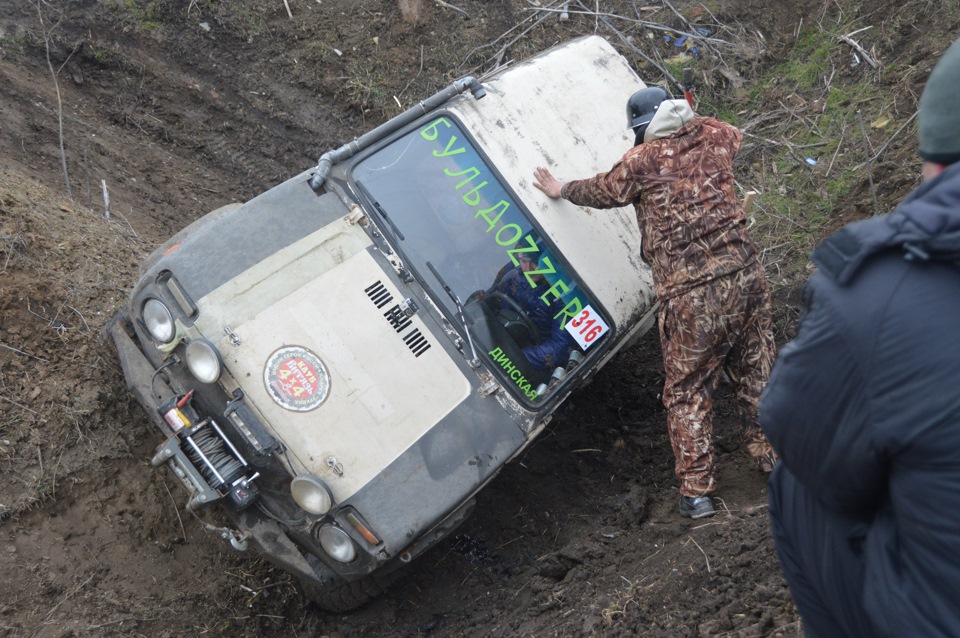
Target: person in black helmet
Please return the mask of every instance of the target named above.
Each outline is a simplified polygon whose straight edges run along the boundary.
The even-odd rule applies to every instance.
[[[643,143],[646,131],[654,116],[662,103],[670,98],[667,92],[659,87],[649,87],[636,92],[628,99],[626,107],[628,125],[635,133],[634,146]]]
[[[635,133],[635,145],[608,171],[587,179],[564,182],[557,180],[547,168],[539,167],[534,174],[536,186],[551,198],[562,198],[581,206],[605,208],[634,204],[642,238],[642,257],[651,266],[655,289],[660,301],[659,326],[666,376],[663,398],[680,487],[680,514],[696,519],[714,515],[711,494],[717,489],[712,431],[713,399],[723,370],[729,379],[738,411],[745,448],[765,473],[771,470],[777,458],[758,425],[757,404],[774,359],[770,297],[765,274],[753,241],[747,231],[743,207],[734,190],[733,161],[742,144],[740,130],[714,118],[696,115],[687,100],[673,99],[661,88],[648,87],[633,94],[627,102],[628,125]]]
[[[893,212],[847,225],[823,241],[811,255],[817,267],[804,292],[805,309],[795,339],[782,349],[760,404],[761,423],[783,460],[769,480],[770,514],[778,556],[808,637],[960,636],[960,392],[956,391],[960,373],[960,109],[960,43],[954,42],[935,66],[920,97],[918,119],[923,181]]]

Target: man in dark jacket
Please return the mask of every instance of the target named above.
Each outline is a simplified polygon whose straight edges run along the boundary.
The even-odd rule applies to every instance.
[[[919,124],[924,181],[893,213],[848,225],[824,241],[811,256],[818,268],[805,289],[805,310],[795,340],[782,349],[760,405],[761,423],[782,460],[770,479],[770,513],[778,554],[808,636],[960,636],[960,298],[960,73],[960,41],[954,43],[936,66],[920,99]]]
[[[563,302],[558,298],[547,295],[549,285],[542,274],[536,273],[540,266],[526,254],[522,253],[517,257],[518,265],[507,272],[497,286],[497,290],[515,301],[524,312],[526,319],[525,323],[536,329],[535,334],[528,334],[527,330],[521,329],[521,346],[524,357],[538,372],[531,375],[538,383],[547,381],[556,367],[567,365],[570,349],[577,343],[561,324]],[[546,303],[545,299],[551,299],[550,304]]]
[[[742,143],[740,130],[715,118],[696,116],[686,100],[671,100],[662,89],[651,87],[633,94],[627,104],[628,123],[636,133],[635,145],[608,172],[586,179],[563,183],[542,167],[535,172],[535,185],[552,198],[562,197],[577,205],[604,208],[634,204],[641,233],[643,259],[651,266],[655,290],[661,304],[658,318],[666,376],[663,398],[675,461],[675,472],[680,481],[680,514],[696,519],[715,514],[710,495],[716,490],[714,449],[712,441],[713,397],[723,370],[730,380],[737,407],[745,447],[764,471],[771,471],[776,458],[758,423],[757,406],[774,358],[770,298],[765,273],[753,241],[746,228],[743,206],[734,192],[733,160]]]

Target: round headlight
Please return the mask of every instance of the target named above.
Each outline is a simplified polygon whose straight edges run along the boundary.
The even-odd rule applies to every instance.
[[[192,375],[199,381],[206,384],[214,383],[219,379],[222,369],[221,357],[213,344],[204,339],[194,339],[189,342],[185,349],[185,357],[187,365]]]
[[[309,513],[316,515],[326,514],[332,506],[332,495],[325,483],[316,477],[309,475],[296,476],[292,481],[290,488],[293,499],[301,508]]]
[[[321,546],[326,553],[336,560],[342,563],[348,563],[353,561],[356,557],[357,553],[353,542],[345,531],[332,525],[325,525],[320,529],[319,536],[319,541]]]
[[[144,303],[142,314],[144,323],[147,329],[153,338],[162,343],[168,343],[173,340],[175,333],[175,326],[173,317],[169,309],[160,301],[152,297]]]

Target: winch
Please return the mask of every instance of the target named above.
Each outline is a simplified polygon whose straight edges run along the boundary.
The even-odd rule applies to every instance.
[[[258,492],[253,482],[259,476],[214,420],[209,417],[201,417],[192,404],[193,390],[184,395],[172,397],[160,405],[158,411],[175,432],[166,442],[159,446],[150,463],[156,468],[165,463],[192,494],[187,506],[191,510],[226,497],[235,510],[245,509],[257,498]]]

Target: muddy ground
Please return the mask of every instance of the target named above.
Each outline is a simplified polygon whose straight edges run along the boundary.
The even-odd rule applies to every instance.
[[[765,481],[741,448],[725,396],[719,401],[720,513],[705,523],[678,518],[672,458],[659,396],[663,366],[654,332],[603,370],[538,440],[481,494],[475,514],[455,535],[424,555],[385,596],[353,614],[331,615],[312,607],[290,577],[251,554],[236,554],[185,510],[181,486],[147,462],[158,439],[140,407],[126,393],[113,352],[98,335],[137,277],[137,261],[172,233],[218,205],[244,200],[314,164],[320,153],[340,145],[449,83],[585,33],[603,33],[647,76],[661,77],[633,48],[662,61],[677,52],[635,20],[683,28],[688,22],[742,37],[741,47],[725,50],[724,64],[749,86],[792,45],[802,25],[842,13],[850,24],[876,29],[864,39],[895,72],[878,79],[903,98],[899,109],[909,115],[930,66],[956,30],[959,12],[948,1],[771,3],[737,0],[705,3],[614,0],[570,4],[613,15],[609,26],[596,16],[574,13],[568,22],[532,9],[560,4],[519,0],[325,0],[251,1],[0,1],[0,528],[0,634],[7,636],[620,636],[799,636],[802,630],[774,553],[767,522]],[[791,333],[799,284],[765,254],[777,304],[779,342]],[[877,165],[880,204],[888,207],[916,183],[916,173]],[[834,224],[869,213],[872,206],[866,175]],[[737,100],[736,84],[714,64],[705,90]],[[890,147],[910,156],[912,137],[906,133]]]

